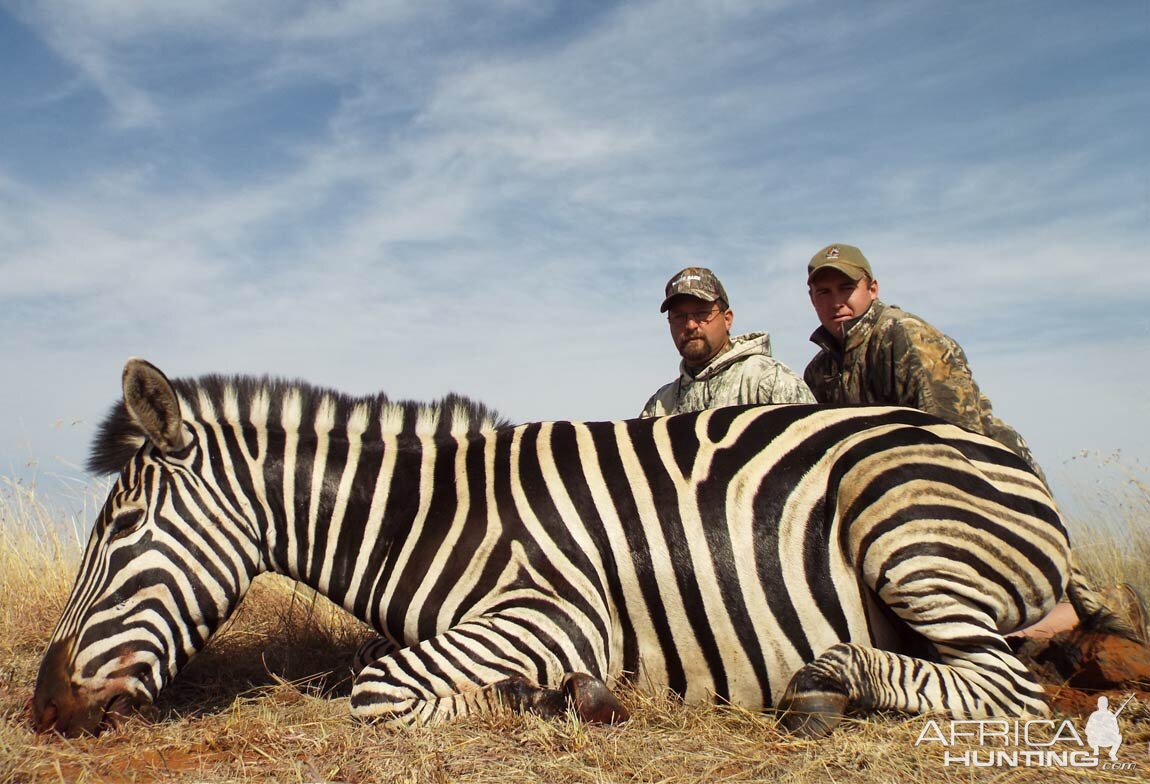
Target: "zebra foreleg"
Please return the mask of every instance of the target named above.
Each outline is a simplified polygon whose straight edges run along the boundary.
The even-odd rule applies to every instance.
[[[389,653],[361,669],[353,686],[351,701],[353,716],[395,728],[433,725],[459,717],[508,710],[537,713],[545,717],[563,716],[570,709],[583,721],[609,723],[620,722],[629,718],[629,713],[601,679],[580,671],[563,676],[555,658],[536,649],[535,653],[549,659],[541,676],[522,656],[522,640],[518,646],[507,640],[499,640],[490,624],[471,624],[449,631],[430,640]],[[560,682],[559,689],[537,683],[540,677]],[[364,654],[373,641],[360,649]]]
[[[586,673],[572,673],[566,676],[560,689],[550,689],[534,685],[522,678],[516,677],[499,682],[490,687],[499,698],[500,704],[520,712],[534,712],[548,718],[560,717],[570,710],[583,721],[593,723],[620,723],[630,718],[629,712],[602,680]]]
[[[559,689],[538,686],[522,676],[512,676],[488,685],[470,684],[461,686],[459,690],[440,697],[422,690],[374,679],[369,672],[367,677],[358,681],[353,689],[352,704],[353,714],[361,719],[379,722],[393,728],[402,728],[431,725],[468,715],[491,714],[503,710],[535,713],[546,718],[564,717],[569,709],[582,721],[594,723],[619,723],[630,719],[629,712],[602,680],[585,673],[573,673],[567,676]]]
[[[399,647],[396,643],[382,636],[378,636],[364,642],[357,650],[353,658],[351,669],[354,676],[358,677],[364,668],[375,662],[396,651]]]

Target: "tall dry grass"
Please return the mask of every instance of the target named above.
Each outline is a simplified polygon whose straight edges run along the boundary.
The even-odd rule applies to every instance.
[[[1098,585],[1112,585],[1125,582],[1135,587],[1143,598],[1150,600],[1150,467],[1122,459],[1121,455],[1083,452],[1074,459],[1075,467],[1082,468],[1080,481],[1069,483],[1066,516],[1074,550],[1079,563]]]
[[[957,782],[1144,781],[1150,778],[1150,725],[1122,718],[1126,741],[1121,759],[1135,767],[1114,771],[945,766],[938,745],[915,745],[924,727],[923,718],[889,717],[847,722],[827,741],[798,741],[781,732],[772,716],[728,707],[687,706],[672,698],[625,689],[621,695],[634,714],[631,723],[617,727],[588,726],[575,720],[544,721],[532,716],[508,715],[465,719],[442,727],[395,733],[351,720],[348,710],[351,656],[369,631],[332,604],[285,579],[269,575],[259,578],[235,617],[161,696],[159,723],[134,723],[101,737],[71,740],[33,735],[28,725],[27,707],[39,659],[72,582],[82,542],[26,489],[9,481],[0,486],[0,784],[20,782],[499,782],[686,782],[711,781],[862,782]],[[1115,520],[1113,496],[1072,524],[1088,567],[1100,580],[1133,582],[1147,595],[1148,579],[1146,486],[1129,485],[1123,509],[1139,509],[1131,519]],[[955,752],[978,748],[960,743]]]

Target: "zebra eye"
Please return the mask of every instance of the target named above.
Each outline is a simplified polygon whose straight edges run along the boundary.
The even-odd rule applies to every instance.
[[[135,509],[118,514],[113,519],[110,532],[110,541],[114,541],[127,535],[138,529],[144,520],[144,514],[143,510]]]

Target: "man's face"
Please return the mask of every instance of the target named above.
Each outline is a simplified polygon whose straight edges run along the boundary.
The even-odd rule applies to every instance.
[[[668,321],[671,335],[679,352],[689,367],[702,367],[727,345],[734,312],[730,310],[721,311],[719,304],[688,295],[679,295],[672,300],[668,312]]]
[[[831,268],[827,268],[816,275],[809,286],[810,299],[822,326],[838,340],[843,340],[843,332],[845,323],[861,316],[878,296],[878,281],[864,277],[856,281],[841,271]]]

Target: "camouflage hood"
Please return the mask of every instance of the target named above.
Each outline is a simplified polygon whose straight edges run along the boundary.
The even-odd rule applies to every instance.
[[[684,360],[680,362],[680,377],[687,381],[704,382],[720,374],[731,365],[753,355],[771,356],[771,346],[769,333],[764,332],[754,332],[731,337],[731,348],[715,357],[701,370],[692,376],[688,371]]]
[[[731,348],[715,358],[694,376],[688,373],[684,363],[680,362],[679,374],[676,379],[660,388],[649,400],[641,413],[643,417],[668,415],[730,405],[752,404],[814,403],[814,398],[801,379],[782,363],[772,357],[769,335],[760,332],[731,337]]]

